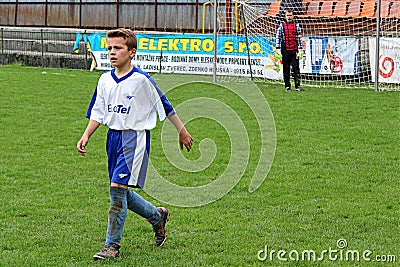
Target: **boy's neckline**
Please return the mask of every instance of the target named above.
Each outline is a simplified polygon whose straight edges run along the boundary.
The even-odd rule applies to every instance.
[[[114,80],[118,83],[126,79],[131,76],[131,75],[134,71],[134,66],[131,66],[131,67],[130,71],[119,77],[117,75],[114,68],[113,70],[112,68],[111,74]]]
[[[131,73],[134,67],[133,65],[129,65],[131,66],[127,69],[129,70],[123,71],[124,70],[118,71],[117,71],[114,67],[113,72],[116,78],[120,79],[124,77],[130,73]]]

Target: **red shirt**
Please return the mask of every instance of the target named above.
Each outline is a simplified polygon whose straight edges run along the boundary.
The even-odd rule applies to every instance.
[[[284,33],[285,37],[285,42],[286,50],[296,50],[298,49],[297,38],[296,23],[294,22],[289,23],[285,22],[283,22]]]

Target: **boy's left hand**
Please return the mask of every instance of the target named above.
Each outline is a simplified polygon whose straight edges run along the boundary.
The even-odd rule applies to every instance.
[[[187,131],[186,128],[183,128],[179,133],[179,137],[180,149],[182,150],[184,145],[186,147],[187,151],[190,151],[191,149],[193,140],[191,136]]]

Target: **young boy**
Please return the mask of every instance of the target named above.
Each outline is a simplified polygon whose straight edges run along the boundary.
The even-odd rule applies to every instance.
[[[160,120],[169,119],[179,132],[179,141],[181,150],[184,145],[189,152],[192,146],[192,139],[170,103],[166,97],[157,86],[153,79],[146,73],[130,64],[136,53],[137,41],[135,34],[130,29],[115,29],[107,32],[108,43],[108,53],[113,69],[101,75],[89,106],[86,117],[90,119],[86,129],[77,144],[78,153],[84,156],[86,152],[86,146],[89,139],[99,126],[103,124],[109,128],[106,145],[108,160],[108,169],[110,181],[110,205],[105,245],[102,250],[94,255],[94,260],[116,257],[119,253],[122,232],[128,209],[147,219],[152,224],[155,235],[155,246],[162,246],[166,239],[165,225],[169,216],[169,211],[165,208],[156,208],[128,187],[143,188],[148,164],[150,143],[150,130],[156,126],[157,112]]]

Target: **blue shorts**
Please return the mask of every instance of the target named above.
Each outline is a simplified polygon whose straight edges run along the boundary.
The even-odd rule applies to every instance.
[[[110,180],[110,182],[113,182],[134,187],[143,188],[146,176],[150,149],[150,131],[148,130],[143,131],[125,130],[122,131],[109,129],[107,136],[106,148],[108,157],[108,169]]]

